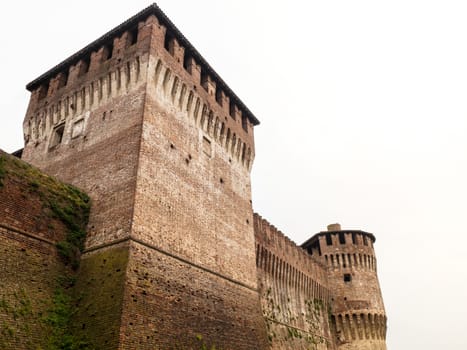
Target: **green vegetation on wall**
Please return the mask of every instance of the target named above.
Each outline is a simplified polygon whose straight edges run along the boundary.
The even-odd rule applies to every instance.
[[[290,298],[283,298],[282,307],[276,301],[271,288],[268,288],[263,295],[263,315],[265,319],[268,333],[268,339],[271,344],[276,343],[288,343],[298,341],[307,349],[313,350],[317,349],[319,344],[326,344],[327,340],[322,336],[324,324],[329,321],[328,314],[324,302],[318,298],[310,299],[305,299],[305,312],[299,314],[295,311]],[[305,324],[301,328],[294,326],[297,322]]]
[[[52,177],[45,174],[36,168],[12,156],[6,155],[0,155],[0,183],[3,185],[6,178],[28,185],[30,194],[35,194],[39,196],[44,208],[43,215],[52,217],[59,220],[63,223],[67,230],[65,238],[56,244],[58,251],[65,263],[74,269],[78,268],[80,251],[83,249],[90,208],[90,200],[87,195],[72,185],[65,184]]]
[[[0,348],[5,350],[10,343],[18,337],[18,333],[29,335],[31,331],[29,326],[29,322],[34,315],[30,298],[22,287],[18,292],[13,293],[12,298],[7,298],[3,295],[0,300],[0,312],[9,316],[15,321],[15,324],[10,324],[4,321],[0,325]],[[25,344],[27,346],[32,346],[33,344],[30,340],[26,339]]]
[[[6,344],[24,343],[24,339],[15,341],[16,331],[21,338],[26,338],[29,331],[29,325],[33,325],[36,332],[40,330],[44,337],[43,344],[30,344],[30,349],[51,350],[65,350],[92,349],[86,340],[72,334],[72,319],[77,311],[77,301],[73,289],[79,264],[81,251],[83,250],[90,207],[90,200],[88,196],[75,187],[60,182],[15,157],[0,153],[0,188],[4,189],[10,183],[15,183],[22,189],[24,198],[39,201],[43,209],[38,211],[35,218],[38,223],[48,223],[48,231],[64,233],[61,240],[56,243],[57,252],[63,263],[62,273],[57,275],[52,289],[53,293],[48,300],[41,300],[35,304],[41,304],[34,309],[31,306],[31,297],[23,288],[13,294],[13,298],[11,293],[0,300],[0,313],[7,315],[5,324],[0,325],[1,337]]]

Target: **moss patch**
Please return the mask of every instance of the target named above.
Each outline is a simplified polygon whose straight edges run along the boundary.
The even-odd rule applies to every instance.
[[[80,337],[89,339],[97,349],[114,349],[118,348],[120,324],[123,302],[125,275],[129,257],[128,245],[120,245],[88,254],[82,259],[74,292],[77,308],[73,324],[73,333]]]
[[[89,350],[94,349],[88,341],[86,337],[76,335],[71,331],[72,327],[73,317],[76,314],[77,310],[76,302],[73,297],[73,293],[70,292],[76,280],[72,277],[62,277],[57,281],[58,286],[55,290],[52,300],[52,306],[43,320],[50,327],[51,331],[47,339],[46,350],[59,350],[63,349],[70,350]]]
[[[72,322],[78,310],[76,295],[74,288],[81,252],[83,248],[90,208],[90,200],[88,196],[75,187],[61,182],[20,160],[4,153],[0,153],[0,190],[9,192],[8,186],[21,189],[23,197],[28,200],[27,204],[35,201],[39,209],[34,218],[39,223],[48,223],[48,230],[57,234],[53,237],[63,237],[56,244],[57,251],[64,266],[61,273],[57,271],[55,282],[50,290],[48,299],[42,301],[46,311],[40,314],[33,314],[30,305],[24,295],[16,303],[15,307],[10,306],[12,299],[1,301],[0,306],[9,319],[13,316],[13,322],[1,326],[0,332],[4,338],[15,338],[15,324],[18,324],[18,318],[24,318],[21,323],[26,325],[39,322],[43,330],[44,348],[37,344],[37,349],[55,350],[62,349],[72,350],[85,349],[93,349],[83,336],[72,333]],[[13,339],[13,344],[21,342]],[[24,338],[25,330],[20,331]]]
[[[65,184],[52,177],[45,174],[36,168],[12,156],[4,153],[0,155],[0,183],[3,187],[6,180],[22,183],[29,191],[31,195],[39,196],[43,206],[43,215],[61,221],[67,230],[65,238],[57,244],[58,251],[65,263],[75,269],[79,266],[79,255],[83,247],[86,234],[85,230],[88,220],[90,208],[90,199],[86,194],[75,187],[71,185]]]

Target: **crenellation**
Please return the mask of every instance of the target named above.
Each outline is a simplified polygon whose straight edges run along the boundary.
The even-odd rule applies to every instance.
[[[178,40],[175,38],[168,37],[168,40],[166,38],[167,44],[167,49],[177,62],[182,64],[183,66],[184,62],[185,48],[179,44]]]
[[[51,97],[54,96],[59,89],[65,86],[66,81],[66,77],[65,73],[61,72],[60,71],[55,77],[50,80],[48,87],[47,97]]]
[[[219,87],[216,92],[216,100],[218,103],[222,108],[223,113],[226,115],[228,115],[230,107],[230,99],[228,95],[221,89]]]
[[[194,58],[189,56],[185,56],[184,65],[184,67],[186,70],[192,77],[194,84],[199,85],[201,84],[201,65],[197,64],[196,60]]]
[[[239,136],[228,127],[225,140],[224,139],[224,131],[226,127],[224,122],[221,123],[217,112],[223,113],[221,109],[215,112],[216,108],[214,105],[212,109],[207,102],[202,103],[202,99],[196,92],[196,90],[189,90],[186,109],[182,105],[187,93],[187,84],[177,75],[173,74],[172,70],[164,65],[161,59],[157,59],[154,77],[156,91],[160,85],[163,93],[158,95],[163,99],[170,102],[177,111],[188,117],[192,117],[195,124],[209,136],[214,138],[218,144],[223,145],[229,152],[232,158],[236,160],[250,171],[252,160],[251,146],[247,148],[245,141],[239,138]],[[225,117],[224,120],[229,121]],[[196,99],[196,102],[192,102]]]
[[[207,93],[211,98],[216,96],[216,92],[217,84],[209,74],[202,69],[201,72],[201,85]]]
[[[377,276],[373,234],[357,230],[342,230],[339,224],[332,224],[299,247],[277,228],[252,211],[250,173],[255,155],[253,129],[259,122],[248,109],[155,4],[140,13],[86,47],[28,85],[31,97],[24,123],[25,147],[23,157],[46,171],[87,190],[93,201],[78,286],[89,291],[81,302],[93,308],[81,308],[77,316],[82,333],[91,334],[95,347],[104,350],[123,348],[151,349],[176,345],[182,348],[196,348],[193,335],[201,334],[208,344],[227,349],[336,350],[385,350],[386,318]],[[88,285],[94,279],[101,281],[104,287]]]
[[[76,86],[74,90],[70,91],[59,97],[54,98],[39,104],[35,112],[28,112],[28,114],[32,114],[24,128],[26,143],[31,142],[41,142],[49,140],[49,145],[52,141],[52,130],[62,123],[66,124],[66,131],[63,139],[63,143],[67,143],[71,138],[71,120],[75,118],[79,119],[83,115],[88,111],[94,110],[101,107],[103,103],[120,96],[126,92],[121,90],[121,85],[118,81],[117,67],[115,70],[101,76],[94,81]],[[128,84],[126,89],[130,89],[138,84],[141,74],[140,57],[136,56],[133,60],[128,61],[128,70],[124,76]]]

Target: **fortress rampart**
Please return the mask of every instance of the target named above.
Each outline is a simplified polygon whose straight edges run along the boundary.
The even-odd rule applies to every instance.
[[[23,125],[25,145],[21,158],[46,173],[84,190],[93,201],[77,271],[70,290],[79,297],[72,303],[76,309],[67,328],[75,339],[84,339],[98,349],[277,349],[385,349],[386,318],[378,281],[372,234],[361,231],[343,230],[337,225],[317,234],[300,247],[252,210],[250,171],[255,157],[254,130],[259,121],[158,7],[153,4],[28,84],[31,97]],[[54,298],[50,280],[71,267],[57,256],[64,234],[59,223],[37,220],[36,196],[23,193],[9,179],[0,199],[0,229],[6,269],[2,271],[9,300],[22,287],[33,290],[38,282],[41,298]],[[20,250],[34,257],[18,285],[5,271],[19,265]],[[13,343],[19,349],[28,348],[23,333],[19,332]],[[0,319],[12,324],[11,314],[0,309]],[[50,275],[45,276],[40,264],[51,264]],[[33,283],[26,278],[34,274],[40,277]],[[53,230],[44,228],[51,223]]]
[[[71,265],[74,256],[66,255],[74,252],[65,250],[70,237],[69,221],[65,220],[64,209],[71,213],[85,225],[87,206],[83,200],[87,200],[87,196],[80,194],[78,190],[63,184],[16,158],[0,151],[0,332],[0,349],[22,349],[45,348],[51,344],[51,336],[54,330],[51,320],[55,316],[57,295],[66,276],[72,273]]]
[[[267,324],[268,336],[272,349],[329,349],[333,341],[331,337],[328,313],[330,309],[330,302],[331,294],[328,288],[326,269],[320,262],[316,261],[302,249],[257,214],[255,214],[255,230],[257,270],[262,309],[263,315]]]
[[[328,271],[328,285],[333,290],[331,314],[331,320],[334,335],[337,341],[338,349],[386,349],[385,341],[386,327],[386,317],[377,275],[376,260],[373,245],[376,238],[370,233],[357,230],[341,230],[340,225],[336,224],[328,226],[328,231],[320,232],[301,246],[312,256],[326,264]]]

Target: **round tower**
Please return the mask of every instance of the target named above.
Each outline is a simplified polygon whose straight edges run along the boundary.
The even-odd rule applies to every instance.
[[[358,230],[342,230],[339,224],[328,225],[328,230],[318,233],[301,246],[309,253],[320,260],[327,266],[329,287],[332,294],[330,316],[337,350],[386,350],[386,316],[380,288],[377,276],[377,264],[373,245],[375,241],[374,234]]]

